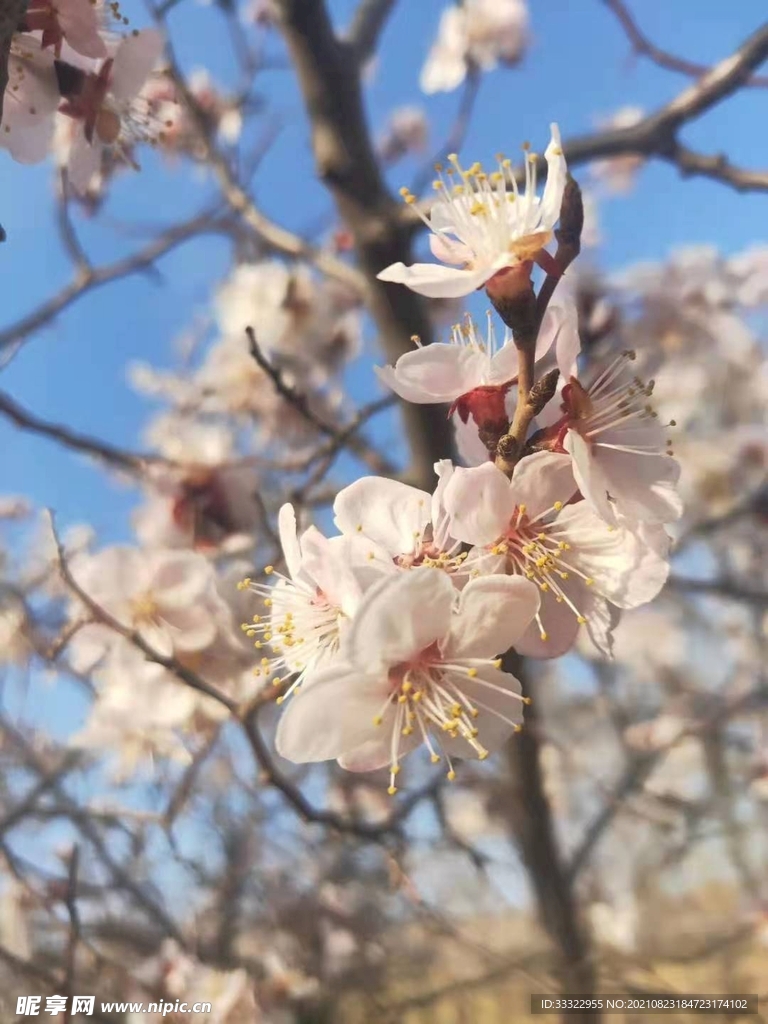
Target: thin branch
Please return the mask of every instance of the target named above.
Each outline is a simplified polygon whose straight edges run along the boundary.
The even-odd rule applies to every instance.
[[[138,272],[144,271],[162,257],[191,238],[207,232],[218,232],[222,230],[222,222],[213,220],[209,212],[170,228],[139,251],[117,260],[78,274],[72,281],[33,312],[0,332],[0,350],[12,347],[11,355],[6,357],[6,363],[10,360],[27,337],[52,320],[84,295],[103,285]]]
[[[655,45],[642,31],[623,0],[603,0],[608,9],[615,15],[625,32],[635,54],[646,57],[659,66],[667,70],[683,74],[690,77],[699,78],[708,73],[710,67],[677,56]],[[768,88],[768,76],[760,75],[751,75],[744,84],[753,87]]]
[[[395,470],[393,464],[364,441],[355,435],[361,424],[353,422],[349,427],[339,429],[318,416],[312,409],[306,396],[291,385],[287,384],[280,369],[274,366],[262,352],[252,327],[246,327],[250,353],[260,368],[265,372],[272,382],[277,393],[320,433],[333,439],[331,452],[333,456],[344,445],[348,443],[351,450],[360,457],[373,472],[390,476]]]
[[[443,162],[449,154],[460,151],[470,125],[482,78],[481,72],[472,65],[468,71],[463,87],[457,111],[449,133],[442,146],[418,172],[411,185],[411,191],[418,197],[434,178],[434,164]]]
[[[161,456],[148,453],[133,453],[96,438],[77,432],[63,425],[51,423],[40,418],[27,410],[8,394],[0,390],[0,413],[8,418],[19,428],[48,438],[72,450],[95,457],[122,470],[132,473],[141,473],[149,463],[163,463],[167,461]]]
[[[762,607],[768,605],[768,592],[751,590],[726,580],[701,580],[673,575],[668,579],[667,586],[687,593],[709,595],[747,603]]]
[[[65,899],[65,904],[69,920],[69,931],[66,949],[65,962],[64,994],[66,998],[66,1002],[63,1020],[65,1024],[70,1024],[75,986],[76,961],[77,949],[81,934],[80,918],[77,906],[77,894],[79,859],[79,847],[75,845],[70,856],[67,889]]]
[[[364,65],[375,53],[379,39],[388,19],[395,7],[397,0],[360,0],[346,38],[359,64]]]

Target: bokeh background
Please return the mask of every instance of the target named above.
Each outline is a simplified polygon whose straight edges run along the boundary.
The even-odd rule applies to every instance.
[[[274,560],[274,521],[282,500],[296,499],[304,518],[330,530],[334,492],[372,467],[407,474],[410,448],[397,405],[380,410],[365,424],[363,449],[345,445],[327,467],[321,453],[328,436],[284,405],[263,373],[251,408],[238,407],[233,383],[209,354],[250,320],[267,322],[269,350],[321,419],[340,429],[384,393],[372,369],[385,361],[376,324],[353,296],[264,241],[228,204],[209,162],[191,145],[137,150],[141,171],[118,170],[90,202],[63,198],[55,159],[31,168],[1,156],[0,219],[3,224],[0,390],[25,410],[26,422],[0,406],[0,670],[2,715],[0,817],[0,1008],[10,1022],[20,993],[52,994],[66,980],[73,933],[79,990],[106,999],[148,999],[159,991],[212,999],[215,1021],[503,1021],[527,1017],[530,992],[556,992],[587,978],[602,992],[762,992],[768,976],[766,636],[766,303],[768,299],[767,184],[743,191],[631,152],[573,167],[587,203],[583,253],[568,275],[580,301],[584,370],[629,345],[656,386],[656,408],[670,420],[686,503],[669,585],[653,605],[625,616],[616,634],[616,658],[605,662],[585,643],[562,660],[525,666],[539,703],[533,780],[525,776],[514,748],[438,787],[426,764],[413,766],[404,795],[389,799],[384,778],[350,776],[329,765],[301,772],[272,755],[290,793],[278,787],[237,727],[198,708],[168,726],[151,722],[152,689],[138,689],[106,727],[96,711],[107,683],[69,661],[72,601],[58,582],[45,508],[53,509],[72,556],[116,543],[147,546],[136,516],[179,501],[178,482],[159,481],[150,462],[127,469],[48,428],[57,424],[126,453],[152,452],[192,465],[206,446],[238,464],[258,498],[250,521],[222,528],[241,543],[207,546],[235,622],[251,613],[233,586],[239,570]],[[470,75],[456,90],[425,95],[418,80],[445,6],[442,0],[398,0],[361,75],[366,117],[389,188],[431,180],[432,161],[450,138],[466,162],[518,155],[524,139],[542,151],[555,120],[566,142],[659,109],[696,80],[635,53],[613,3],[529,0],[529,25],[518,63]],[[258,210],[295,235],[353,267],[347,228],[315,170],[306,108],[291,59],[266,7],[178,0],[163,20],[188,83],[204,68],[218,104],[209,135]],[[626,7],[649,41],[707,68],[737,51],[766,15],[760,0],[646,0]],[[766,84],[747,84],[681,130],[686,145],[759,172],[768,165]],[[95,268],[126,259],[203,211],[209,218],[168,252],[99,285],[78,283],[70,229]],[[274,285],[241,272],[268,259],[301,276],[310,297],[299,312]],[[436,302],[428,311],[439,338],[462,310]],[[339,33],[352,21],[358,3],[339,0],[327,6]],[[241,694],[250,651],[232,655],[231,692]],[[268,747],[276,712],[265,702],[257,717]],[[152,24],[152,11],[126,4],[132,26]],[[418,126],[386,156],[395,123]],[[290,315],[284,330],[267,313],[282,302]],[[290,797],[297,790],[310,804],[309,822]],[[482,316],[488,299],[478,294],[465,307]],[[56,316],[46,306],[75,282]]]

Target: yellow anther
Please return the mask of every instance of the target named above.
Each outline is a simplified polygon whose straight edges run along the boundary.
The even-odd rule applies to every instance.
[[[397,699],[399,704],[403,704],[407,702],[407,695],[403,693],[399,695]]]
[[[263,649],[264,645],[260,639],[259,641],[255,641],[254,645],[255,649],[259,650]]]
[[[411,698],[414,703],[422,701],[423,696],[423,691],[416,691]]]
[[[542,631],[541,633],[540,631],[540,638],[543,642],[548,640],[548,635],[546,632]]]
[[[585,616],[581,615],[580,614],[577,618],[577,622],[581,625],[586,624],[588,620]]]
[[[285,699],[284,695],[279,695],[276,699],[275,703],[280,706],[284,701]]]
[[[401,766],[397,764],[393,764],[392,766],[391,764],[390,770],[392,775],[397,775],[401,770]]]
[[[449,781],[453,781],[456,779],[456,775],[455,771],[453,769],[449,770],[446,776]]]
[[[270,565],[268,565],[264,567],[264,574],[269,575],[271,575],[274,571],[274,566]]]
[[[265,598],[263,602],[264,606],[267,607],[272,607],[273,602],[271,598]]]
[[[276,677],[276,678],[272,680],[272,685],[276,688],[282,685],[282,680],[280,677]]]
[[[558,501],[554,502],[553,507],[555,511],[559,511],[563,509],[563,504],[561,501]]]
[[[431,763],[435,764],[439,763],[441,759],[439,755],[435,753],[433,753],[430,758],[431,762]]]
[[[477,676],[478,672],[479,671],[475,668],[473,667],[468,669],[467,674],[470,678],[474,678]]]
[[[401,689],[404,694],[408,694],[413,688],[412,682],[406,679],[402,684]]]
[[[252,622],[256,624],[260,623],[261,621],[261,616],[257,614],[254,614],[252,618]]]
[[[492,663],[493,667],[497,668],[495,669],[500,669],[502,665],[502,659],[500,658],[496,658]]]
[[[433,190],[439,191],[445,188],[445,186],[443,182],[439,180],[435,180],[432,184]]]
[[[404,198],[411,194],[410,190],[407,186],[403,186],[398,190],[400,195]]]
[[[592,586],[594,583],[594,579],[590,577],[586,577],[584,581],[586,586]]]
[[[518,733],[522,732],[523,728],[521,724],[515,724],[513,727],[513,731],[514,733]]]
[[[373,723],[376,727],[381,725],[383,720],[382,716],[378,715],[373,718]]]
[[[402,729],[401,734],[406,737],[411,735],[414,731],[412,727],[408,726],[406,726],[406,727]]]
[[[388,795],[393,796],[397,793],[397,787],[393,785],[390,785],[387,790]]]
[[[532,703],[532,698],[528,696],[526,696],[522,698],[522,702],[527,705],[530,706]]]
[[[481,749],[478,753],[478,759],[482,761],[488,758],[489,753],[486,749]]]

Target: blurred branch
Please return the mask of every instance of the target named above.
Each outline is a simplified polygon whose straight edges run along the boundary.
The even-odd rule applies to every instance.
[[[410,187],[412,192],[418,196],[434,178],[434,165],[444,161],[449,154],[460,151],[469,127],[483,76],[476,66],[471,65],[467,72],[454,121],[447,137],[441,147],[417,173]]]
[[[705,594],[753,604],[757,606],[768,606],[768,592],[762,591],[753,591],[726,580],[700,580],[673,575],[668,579],[667,586],[673,589],[689,593]]]
[[[360,65],[364,65],[374,54],[381,34],[398,0],[360,0],[346,38]]]
[[[363,104],[359,66],[351,45],[335,36],[325,5],[319,0],[275,0],[281,27],[295,66],[311,126],[316,167],[319,176],[333,194],[341,218],[351,232],[367,288],[369,309],[378,329],[382,345],[390,362],[412,349],[412,335],[419,335],[426,345],[433,335],[424,301],[409,289],[376,280],[377,273],[394,262],[411,262],[411,230],[400,214],[400,208],[386,188],[369,134]],[[452,451],[452,434],[441,407],[406,405],[403,411],[416,480],[427,487],[431,485],[434,463]]]
[[[277,393],[320,433],[333,439],[333,454],[346,444],[374,473],[390,475],[396,470],[392,463],[355,434],[362,423],[354,423],[353,429],[345,428],[339,429],[315,414],[306,396],[285,381],[282,371],[271,363],[262,352],[252,327],[247,327],[246,332],[249,344],[249,351],[259,367],[265,372],[272,382]]]
[[[534,698],[524,709],[524,729],[510,739],[508,746],[513,795],[508,808],[508,817],[523,861],[529,874],[536,897],[542,922],[557,948],[561,964],[561,991],[583,995],[595,993],[596,978],[587,935],[579,920],[578,909],[570,874],[562,859],[558,844],[553,814],[545,789],[540,756],[540,720],[537,702]],[[520,679],[524,696],[530,692],[523,661],[513,650],[503,656],[503,668]],[[572,1016],[565,1016],[562,1020],[584,1024],[600,1021],[601,1015],[597,1009]]]
[[[623,0],[602,0],[609,10],[614,14],[620,23],[636,55],[646,57],[662,68],[697,78],[704,76],[710,70],[707,66],[693,62],[677,56],[653,44],[641,30]],[[746,80],[745,84],[754,87],[768,87],[768,76],[753,75]]]
[[[8,394],[0,390],[0,413],[8,418],[19,428],[48,438],[72,450],[95,457],[122,470],[132,473],[141,473],[149,463],[165,463],[168,461],[161,456],[148,453],[133,453],[117,447],[108,443],[73,430],[63,425],[55,424],[42,419],[25,409]]]
[[[69,931],[65,956],[65,975],[63,989],[66,1000],[63,1020],[64,1024],[70,1024],[75,984],[76,961],[77,949],[81,934],[80,918],[77,906],[77,894],[79,859],[79,847],[75,845],[70,856],[67,889],[65,897],[65,904],[69,920]]]
[[[11,348],[11,353],[4,359],[7,364],[27,337],[49,322],[84,295],[103,285],[139,272],[145,271],[161,257],[197,235],[220,232],[223,225],[209,212],[198,215],[183,223],[170,228],[139,251],[108,264],[81,270],[72,281],[33,312],[0,332],[0,349]]]

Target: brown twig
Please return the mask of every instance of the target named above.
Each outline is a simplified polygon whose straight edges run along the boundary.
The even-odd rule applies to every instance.
[[[276,0],[280,25],[294,63],[309,118],[317,173],[332,193],[341,218],[351,232],[364,278],[369,309],[378,329],[380,339],[390,363],[412,349],[412,335],[417,334],[425,344],[431,340],[431,327],[424,302],[409,289],[377,280],[377,273],[394,262],[411,263],[411,230],[400,216],[400,206],[387,190],[369,133],[363,103],[359,66],[347,41],[337,38],[322,0]],[[451,430],[440,407],[408,404],[403,412],[413,465],[412,476],[425,486],[431,486],[434,463],[452,451]]]
[[[75,845],[70,856],[65,904],[69,920],[69,930],[65,958],[65,975],[63,983],[63,988],[66,1001],[63,1020],[65,1024],[70,1024],[72,1017],[72,1009],[75,986],[76,964],[77,950],[81,932],[80,919],[77,904],[77,894],[79,859],[79,847]]]
[[[360,0],[348,32],[346,38],[359,64],[364,65],[374,54],[380,37],[389,17],[396,6],[397,0]]]
[[[150,463],[168,463],[164,457],[148,453],[133,453],[96,438],[75,431],[65,426],[44,420],[27,410],[8,394],[0,390],[0,413],[8,418],[21,429],[49,438],[70,449],[99,459],[121,470],[134,474],[143,472]]]
[[[659,66],[667,70],[683,74],[690,77],[699,78],[708,73],[710,67],[677,56],[653,44],[641,30],[623,0],[603,0],[608,9],[615,15],[625,32],[635,54],[646,57]],[[746,80],[745,85],[764,88],[768,87],[768,76],[760,75],[752,75]]]

